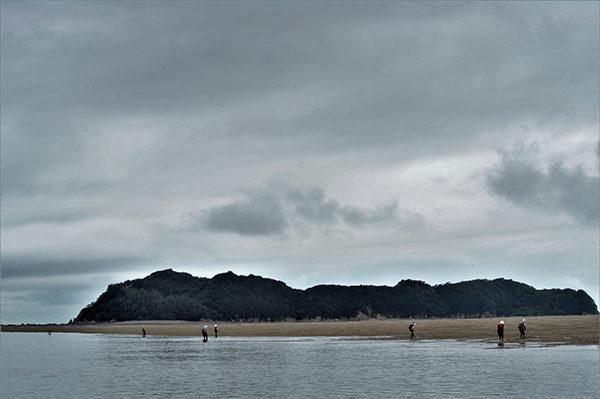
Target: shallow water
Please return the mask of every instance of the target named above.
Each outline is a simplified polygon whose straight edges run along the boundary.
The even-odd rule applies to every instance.
[[[486,397],[493,396],[516,397],[597,397],[600,387],[600,354],[598,346],[567,346],[547,347],[516,345],[502,348],[482,342],[431,341],[402,341],[386,339],[310,338],[211,338],[207,344],[197,337],[172,337],[70,334],[0,333],[0,360],[1,394],[2,398],[179,397],[226,398],[249,397],[283,398],[326,397],[351,398],[434,397]]]

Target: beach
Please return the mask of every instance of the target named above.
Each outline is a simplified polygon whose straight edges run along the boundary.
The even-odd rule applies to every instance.
[[[415,332],[418,339],[429,340],[468,340],[497,341],[496,328],[501,319],[495,318],[457,319],[375,319],[344,321],[237,322],[223,321],[204,321],[198,322],[176,321],[132,321],[105,323],[24,325],[1,325],[1,332],[47,332],[50,325],[52,333],[117,334],[142,335],[142,326],[145,326],[148,336],[201,336],[201,330],[204,325],[208,325],[210,339],[214,339],[213,326],[218,325],[220,337],[327,337],[357,337],[407,340],[410,334],[408,326],[412,321],[416,322]],[[522,317],[510,317],[502,319],[505,323],[505,333],[512,342],[536,342],[550,344],[599,345],[600,327],[600,315],[583,315],[581,316],[547,316],[527,317],[527,331],[525,340],[519,338],[518,324],[522,321]]]

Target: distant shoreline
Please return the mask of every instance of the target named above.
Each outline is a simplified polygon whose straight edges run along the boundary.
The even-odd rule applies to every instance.
[[[13,325],[1,325],[1,332],[18,332],[47,333],[50,325],[52,333],[116,334],[141,335],[142,326],[146,326],[147,336],[201,336],[201,330],[204,325],[209,325],[209,338],[214,339],[213,326],[217,323],[220,337],[310,337],[314,336],[349,337],[382,337],[401,340],[409,339],[408,326],[412,321],[416,321],[416,334],[418,339],[431,340],[479,340],[493,342],[497,341],[496,326],[501,318],[478,318],[476,319],[394,319],[378,320],[374,319],[351,321],[241,322],[226,322],[152,321],[132,321],[105,323],[65,324]],[[506,333],[513,343],[537,342],[551,344],[590,345],[600,345],[600,315],[583,315],[581,316],[545,316],[527,317],[527,331],[525,339],[520,339],[517,327],[522,318],[518,317],[504,318]]]

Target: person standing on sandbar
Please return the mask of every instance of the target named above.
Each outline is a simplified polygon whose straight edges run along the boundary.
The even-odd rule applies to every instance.
[[[520,338],[523,339],[525,338],[526,326],[526,319],[522,319],[524,320],[520,323],[519,323],[518,327],[520,334]]]
[[[500,341],[504,341],[504,321],[502,321],[498,324],[497,329],[497,333]]]

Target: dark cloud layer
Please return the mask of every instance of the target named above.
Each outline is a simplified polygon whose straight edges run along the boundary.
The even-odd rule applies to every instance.
[[[202,222],[205,228],[210,231],[217,232],[236,233],[242,235],[274,235],[282,233],[286,224],[281,205],[277,199],[268,195],[261,195],[263,196],[249,198],[248,200],[215,207],[207,211]]]
[[[36,287],[31,291],[21,297],[18,297],[19,299],[27,302],[31,302],[32,306],[70,305],[79,300],[80,300],[82,291],[84,291],[88,286],[83,285],[79,286],[69,287],[64,287],[59,290],[53,287],[43,286]]]
[[[98,295],[84,290],[85,281],[105,272],[106,281],[119,280],[126,273],[173,267],[201,275],[247,266],[237,273],[260,273],[300,286],[340,281],[349,269],[357,270],[349,283],[395,283],[403,278],[425,279],[418,262],[432,258],[428,276],[438,276],[434,263],[449,265],[445,275],[463,279],[498,276],[498,264],[514,262],[503,254],[528,254],[518,264],[538,279],[535,267],[524,267],[535,256],[540,264],[553,263],[552,281],[597,281],[598,163],[597,131],[600,106],[598,2],[236,2],[0,2],[1,78],[1,200],[2,314],[18,320],[31,303],[52,295],[40,280],[57,275],[52,284],[58,291],[69,283],[89,301]],[[505,153],[491,170],[494,152],[520,141],[540,143],[540,153],[528,158]],[[575,244],[556,225],[557,220],[580,237]],[[514,219],[514,204],[528,211],[526,221]],[[563,268],[568,257],[576,255],[579,267]],[[488,264],[475,271],[458,267],[479,262]],[[485,185],[471,177],[486,169]],[[69,294],[52,301],[63,304],[75,296]],[[530,233],[501,235],[497,229]],[[489,193],[509,201],[489,201]]]
[[[124,269],[131,270],[148,264],[152,260],[132,257],[125,257],[119,258],[109,257],[98,259],[87,256],[74,259],[71,258],[53,259],[53,256],[35,256],[31,255],[19,256],[2,254],[2,279],[7,279],[29,277],[68,276],[85,274],[117,272]]]
[[[500,164],[491,170],[486,182],[491,192],[507,199],[520,206],[543,211],[563,212],[569,215],[582,224],[597,228],[600,221],[600,188],[599,177],[586,174],[581,165],[570,168],[566,167],[562,162],[555,162],[551,164],[547,171],[535,164],[535,158],[528,156],[520,156],[504,153]]]
[[[217,134],[230,138],[249,136],[283,140],[302,135],[332,153],[357,147],[403,146],[417,152],[430,151],[467,144],[487,126],[501,127],[509,121],[527,117],[537,123],[564,121],[579,125],[597,121],[598,110],[598,58],[598,43],[585,31],[595,28],[578,13],[567,13],[558,7],[536,7],[528,4],[430,3],[217,3],[209,2],[159,3],[116,3],[96,2],[78,5],[55,2],[44,4],[4,4],[11,18],[3,18],[2,52],[3,89],[2,94],[4,147],[2,188],[4,192],[40,190],[46,172],[73,169],[85,159],[86,141],[98,135],[104,121],[130,117],[168,118],[172,114],[196,114],[196,123],[213,114],[225,111],[236,113],[226,131]],[[236,112],[274,98],[284,98],[298,112],[278,121],[276,104],[245,113]],[[282,140],[279,152],[288,145]]]
[[[325,200],[325,194],[323,190],[318,188],[314,188],[303,192],[300,190],[291,190],[285,196],[285,200],[289,202],[295,216],[300,217],[309,222],[319,225],[331,225],[342,222],[352,227],[360,228],[370,225],[379,224],[388,225],[394,225],[398,228],[408,225],[412,228],[416,228],[421,227],[423,220],[421,215],[407,211],[401,216],[399,209],[399,204],[394,200],[388,203],[380,205],[373,209],[355,207],[346,205],[344,206],[334,199]]]
[[[277,194],[260,191],[253,193],[247,193],[247,199],[214,207],[200,212],[200,215],[192,216],[192,224],[200,225],[212,232],[233,233],[250,236],[255,235],[282,235],[288,227],[296,228],[301,225],[318,226],[316,227],[344,225],[354,228],[365,228],[366,226],[381,225],[389,227],[415,229],[421,227],[424,222],[423,217],[417,213],[408,211],[400,211],[398,203],[394,201],[380,205],[373,209],[350,206],[342,206],[336,199],[325,199],[325,192],[319,188],[313,188],[305,191],[292,189],[284,193]]]

